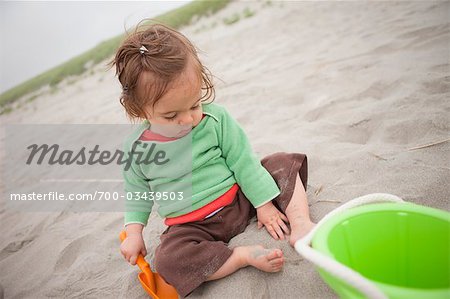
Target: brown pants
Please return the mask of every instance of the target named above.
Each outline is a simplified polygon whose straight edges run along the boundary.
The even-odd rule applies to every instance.
[[[181,297],[187,296],[223,265],[232,254],[232,249],[228,248],[227,243],[235,236],[244,231],[252,217],[256,215],[256,211],[240,189],[233,202],[212,216],[203,220],[168,227],[160,237],[161,243],[156,250],[155,257],[156,270],[167,282],[175,287]],[[304,154],[292,153],[277,153],[265,157],[261,162],[275,180],[281,192],[273,201],[280,211],[285,212],[294,191],[297,173],[299,175],[306,191],[307,184],[307,159]]]

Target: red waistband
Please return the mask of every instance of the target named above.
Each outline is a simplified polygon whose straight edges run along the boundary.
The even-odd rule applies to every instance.
[[[168,226],[190,222],[202,220],[208,215],[220,208],[228,205],[232,203],[234,199],[239,188],[238,184],[235,183],[232,187],[219,197],[210,203],[196,210],[181,216],[170,218],[166,218],[164,222]]]

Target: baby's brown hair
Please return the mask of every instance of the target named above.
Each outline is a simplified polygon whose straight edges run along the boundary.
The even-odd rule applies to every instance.
[[[167,26],[160,24],[141,25],[143,19],[132,33],[127,36],[118,49],[114,58],[107,65],[111,67],[116,66],[116,74],[122,86],[120,101],[130,119],[146,118],[145,107],[152,106],[166,93],[169,84],[175,80],[184,70],[190,58],[198,69],[198,74],[202,84],[202,103],[210,99],[214,100],[215,92],[210,71],[201,63],[194,45],[181,33]],[[140,78],[143,71],[151,74],[151,82],[141,82]]]

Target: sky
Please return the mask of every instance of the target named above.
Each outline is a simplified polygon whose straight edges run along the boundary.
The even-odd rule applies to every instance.
[[[0,93],[5,91],[94,47],[104,40],[114,37],[137,24],[141,19],[156,16],[188,3],[189,1],[75,1],[0,1]]]

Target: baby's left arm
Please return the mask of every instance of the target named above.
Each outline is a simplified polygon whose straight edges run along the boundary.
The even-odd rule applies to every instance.
[[[242,191],[255,208],[257,208],[267,203],[280,194],[280,190],[269,172],[262,166],[259,158],[254,153],[247,137],[240,125],[229,115],[227,111],[223,108],[221,119],[221,128],[219,134],[219,145],[222,151],[222,155],[225,159],[226,164],[234,174],[235,179]]]

